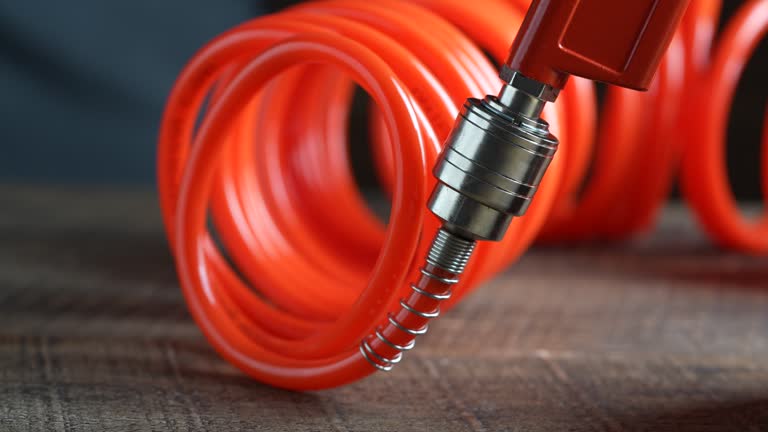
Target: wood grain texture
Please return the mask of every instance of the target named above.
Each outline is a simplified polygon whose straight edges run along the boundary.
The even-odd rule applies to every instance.
[[[208,346],[185,310],[163,235],[154,196],[150,192],[0,187],[0,431],[199,431],[412,431],[768,431],[768,261],[715,251],[693,229],[687,215],[680,210],[668,210],[662,228],[650,238],[619,246],[535,250],[506,274],[479,290],[458,308],[436,322],[429,334],[395,371],[334,391],[301,394],[276,390],[250,380],[219,358]]]

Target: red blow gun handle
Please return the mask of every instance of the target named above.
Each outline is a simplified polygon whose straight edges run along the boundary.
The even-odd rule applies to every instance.
[[[639,90],[647,90],[661,59],[688,4],[688,0],[534,0],[511,49],[511,54],[504,68],[505,72],[518,71],[525,76],[559,89],[565,85],[569,75],[573,75]]]

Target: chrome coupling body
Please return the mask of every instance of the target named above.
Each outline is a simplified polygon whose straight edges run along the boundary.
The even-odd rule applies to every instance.
[[[557,98],[558,90],[512,71],[504,70],[501,77],[507,82],[497,96],[488,96],[483,100],[469,99],[465,104],[446,143],[434,170],[434,174],[438,181],[429,201],[429,209],[444,222],[444,229],[468,239],[498,241],[502,239],[512,219],[525,213],[558,147],[558,139],[549,132],[549,125],[540,116],[546,102],[552,102]]]

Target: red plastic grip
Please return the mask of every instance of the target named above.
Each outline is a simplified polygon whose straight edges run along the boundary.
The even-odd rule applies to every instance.
[[[664,53],[687,6],[689,0],[534,0],[512,46],[507,66],[531,78],[558,88],[563,88],[570,74],[638,90],[647,90]]]

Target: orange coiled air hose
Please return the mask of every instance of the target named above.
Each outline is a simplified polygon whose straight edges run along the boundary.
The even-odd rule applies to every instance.
[[[410,329],[421,329],[442,297],[441,290],[455,283],[451,275],[427,266],[423,275],[418,265],[440,223],[424,207],[434,181],[429,172],[465,98],[495,91],[501,83],[481,48],[502,63],[526,9],[527,1],[486,0],[470,5],[460,0],[377,1],[330,0],[310,3],[240,25],[213,40],[196,55],[181,74],[169,98],[160,133],[158,174],[164,220],[189,310],[217,351],[252,377],[275,386],[303,390],[333,387],[359,379],[377,370],[361,353],[360,341],[378,330],[390,311],[399,310],[402,297],[415,315],[398,319]],[[595,97],[591,82],[573,78],[558,102],[544,112],[563,144],[527,216],[514,223],[502,243],[481,243],[446,307],[517,259],[538,236],[546,242],[625,237],[647,227],[666,196],[681,160],[685,196],[712,237],[719,243],[752,253],[768,253],[768,217],[758,225],[741,220],[727,186],[722,152],[727,109],[740,72],[768,25],[768,0],[751,0],[729,25],[710,62],[708,55],[720,1],[693,1],[649,94],[611,88],[597,130]],[[393,201],[387,227],[372,214],[354,182],[347,154],[347,123],[354,82],[365,89],[376,104],[371,139],[378,172]],[[410,279],[433,296],[411,295]],[[395,345],[409,343],[409,339],[386,334]],[[696,94],[696,103],[683,103],[682,93]],[[768,169],[763,170],[764,187],[768,191]],[[582,186],[592,158],[592,175]],[[218,245],[208,227],[215,227]],[[197,127],[204,102],[207,107]]]

